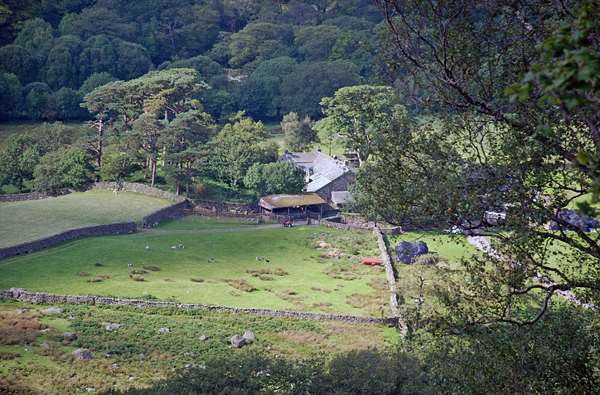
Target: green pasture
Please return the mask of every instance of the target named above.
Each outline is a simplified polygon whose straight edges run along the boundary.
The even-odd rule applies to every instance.
[[[10,202],[0,203],[0,248],[38,239],[62,232],[69,229],[119,222],[132,221],[139,221],[146,215],[172,203],[166,200],[154,198],[134,193],[120,193],[116,195],[109,191],[88,191],[81,193],[74,193],[54,198],[19,202]]]
[[[395,261],[395,246],[401,241],[414,242],[418,240],[424,241],[428,246],[430,254],[441,258],[438,264],[432,265],[417,264],[409,265],[398,262],[394,262],[395,269],[397,274],[397,286],[401,308],[408,311],[415,308],[415,300],[421,292],[420,286],[421,278],[423,282],[423,293],[424,297],[423,312],[425,316],[434,308],[439,307],[433,292],[436,286],[441,286],[447,281],[459,281],[464,274],[460,265],[460,260],[479,253],[474,246],[470,245],[463,236],[452,235],[436,232],[418,232],[414,231],[404,233],[400,235],[387,236],[387,241],[390,253]]]
[[[21,287],[33,290],[65,294],[94,294],[141,298],[150,297],[194,303],[217,304],[231,306],[345,313],[378,317],[388,314],[385,277],[382,268],[360,265],[361,256],[378,256],[378,249],[371,233],[356,233],[320,227],[305,227],[283,228],[278,225],[252,225],[211,220],[200,217],[188,217],[182,220],[171,222],[152,230],[130,235],[88,238],[64,244],[54,248],[0,262],[0,288]]]

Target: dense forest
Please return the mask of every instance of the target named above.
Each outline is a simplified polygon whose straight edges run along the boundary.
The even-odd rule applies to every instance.
[[[300,1],[201,0],[146,0],[136,1],[108,0],[16,1],[6,0],[0,3],[0,73],[0,120],[26,119],[43,121],[88,119],[91,115],[79,106],[83,97],[97,87],[113,80],[130,80],[151,71],[173,68],[193,68],[210,87],[200,95],[205,110],[217,120],[222,120],[232,113],[242,110],[255,119],[279,121],[288,111],[315,118],[320,115],[319,100],[343,86],[380,82],[385,79],[384,63],[378,49],[383,29],[382,15],[372,1],[362,0],[304,2]]]

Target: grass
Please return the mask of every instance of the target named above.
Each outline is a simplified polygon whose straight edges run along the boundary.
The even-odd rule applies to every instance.
[[[309,311],[334,312],[378,317],[388,312],[386,292],[370,285],[374,279],[384,279],[382,268],[360,265],[360,257],[377,255],[377,246],[371,233],[356,233],[321,227],[306,227],[284,228],[280,226],[235,224],[228,220],[224,223],[201,217],[187,217],[152,230],[130,235],[90,238],[71,242],[48,250],[0,262],[0,288],[18,287],[64,294],[90,294],[138,297],[149,296],[183,302]],[[371,303],[358,305],[352,302],[358,296],[370,299]],[[91,278],[99,278],[104,275],[111,276],[101,281],[87,282]],[[319,241],[326,241],[332,247],[318,248]],[[315,285],[330,292],[314,291]],[[153,271],[142,269],[151,266],[157,270]],[[84,271],[89,277],[79,276]]]
[[[139,310],[123,307],[63,306],[63,314],[48,316],[41,312],[47,307],[13,302],[0,302],[0,331],[11,331],[10,344],[0,344],[0,391],[22,389],[25,393],[70,394],[94,390],[101,393],[106,391],[148,387],[154,382],[171,376],[189,366],[198,366],[213,357],[225,356],[234,353],[241,356],[264,351],[276,358],[292,359],[322,355],[330,358],[339,353],[370,348],[381,350],[394,346],[397,336],[394,329],[375,325],[355,325],[333,322],[315,322],[290,319],[261,317],[239,314],[158,310]],[[228,343],[230,336],[252,329],[258,341],[240,350],[231,349]],[[76,361],[70,354],[77,348],[89,348],[94,358],[89,361]],[[117,323],[121,325],[119,329],[110,332],[105,329],[106,323]],[[77,339],[67,340],[61,335],[65,332],[75,333]],[[159,328],[169,328],[169,334],[159,334]]]
[[[449,279],[460,280],[462,274],[460,260],[478,252],[474,247],[467,243],[463,236],[452,236],[447,234],[435,232],[408,232],[401,234],[387,237],[390,254],[394,260],[394,264],[397,275],[397,286],[401,308],[408,311],[415,308],[415,300],[420,294],[420,279],[423,279],[423,292],[424,298],[423,313],[426,317],[434,308],[438,307],[434,294],[434,288],[442,284]],[[414,264],[408,265],[397,262],[394,247],[401,241],[414,242],[418,240],[424,241],[427,245],[431,255],[443,258],[439,264],[435,265]]]
[[[31,201],[0,203],[0,248],[45,237],[71,229],[87,226],[129,221],[139,221],[146,215],[171,203],[164,200],[133,193],[120,193],[116,195],[109,191],[90,191],[81,193],[74,193],[58,197]]]

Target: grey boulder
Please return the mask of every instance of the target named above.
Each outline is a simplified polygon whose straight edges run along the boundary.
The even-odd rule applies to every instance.
[[[231,337],[230,342],[232,346],[236,348],[240,348],[247,344],[247,342],[245,338],[239,335],[235,335]]]
[[[256,337],[254,333],[252,331],[248,330],[246,330],[242,336],[248,344],[253,343],[255,340],[256,342]]]
[[[398,261],[399,261],[405,264],[410,264],[414,263],[416,258],[421,255],[427,254],[429,252],[427,244],[420,240],[413,243],[406,241],[401,241],[395,248]]]
[[[54,307],[50,307],[44,310],[43,309],[43,313],[47,315],[58,315],[63,313],[63,309],[62,308]]]
[[[92,355],[89,350],[82,348],[80,348],[75,350],[72,354],[79,360],[85,361],[90,360],[94,357]]]

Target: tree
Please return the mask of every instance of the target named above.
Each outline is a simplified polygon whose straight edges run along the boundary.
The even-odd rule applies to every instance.
[[[337,27],[329,25],[319,25],[317,26],[307,26],[297,30],[295,34],[294,43],[301,57],[305,60],[311,61],[328,60],[332,50],[341,32]]]
[[[232,35],[229,45],[229,62],[232,67],[239,68],[258,60],[262,61],[268,59],[288,55],[290,52],[289,44],[290,46],[293,36],[290,25],[280,25],[262,22],[252,22],[247,25],[240,31]]]
[[[38,64],[42,64],[46,57],[54,39],[52,25],[41,18],[34,18],[25,21],[21,27],[19,32],[14,40],[14,44],[24,48],[36,57]]]
[[[272,144],[265,144],[264,141],[267,136],[265,128],[261,122],[255,122],[249,118],[239,115],[226,124],[211,142],[209,162],[213,173],[218,179],[227,183],[236,189],[240,187],[249,168],[256,163],[267,163],[275,161],[277,157],[277,147]]]
[[[105,155],[102,167],[100,171],[100,176],[103,181],[117,181],[119,182],[124,180],[135,171],[139,168],[136,158],[124,152],[114,152]]]
[[[35,59],[27,49],[17,45],[8,45],[0,48],[0,70],[16,75],[22,83],[28,83],[36,80],[37,70],[37,64]]]
[[[407,115],[405,109],[399,104],[392,88],[383,86],[359,85],[358,86],[344,87],[335,92],[334,97],[322,98],[323,112],[331,123],[330,125],[344,140],[348,149],[356,152],[361,163],[367,161],[373,146],[377,144],[376,140],[388,135],[394,130],[402,130],[405,125]]]
[[[97,73],[92,73],[82,84],[79,89],[79,94],[83,97],[90,93],[95,89],[103,85],[107,84],[116,80],[113,76],[106,72],[101,72]]]
[[[56,116],[56,102],[53,91],[44,83],[37,82],[26,85],[24,89],[25,95],[25,103],[26,113],[29,118],[33,120],[53,120]]]
[[[45,80],[52,88],[57,89],[64,87],[77,88],[79,85],[79,67],[78,62],[81,49],[81,42],[77,37],[69,36],[64,36],[55,41],[56,43],[49,51],[43,70],[45,74]]]
[[[29,189],[30,184],[29,182],[32,178],[35,167],[39,160],[41,152],[33,136],[17,134],[9,137],[4,147],[0,152],[0,185],[14,185],[19,191]]]
[[[77,148],[64,148],[44,155],[36,166],[34,172],[34,185],[36,190],[41,191],[55,191],[61,188],[80,188],[91,181],[93,169],[89,157],[84,150]]]
[[[331,96],[335,91],[344,86],[355,85],[359,82],[360,78],[356,66],[351,63],[344,61],[336,61],[332,62],[307,62],[298,64],[292,73],[285,78],[281,86],[282,110],[285,112],[295,112],[301,116],[309,116],[313,118],[317,118],[321,116],[321,110],[319,104],[322,97]]]
[[[0,72],[0,103],[3,103],[0,107],[0,120],[7,120],[15,118],[19,116],[22,110],[23,99],[22,96],[22,86],[16,75],[9,73]]]
[[[294,70],[296,63],[291,57],[278,57],[260,63],[247,79],[241,83],[235,93],[240,108],[243,108],[251,116],[257,119],[272,119],[282,116],[281,104],[282,100],[281,95],[281,87],[284,81]]]
[[[207,154],[207,149],[206,145],[214,133],[214,127],[212,118],[207,114],[198,110],[191,110],[186,112],[180,113],[168,124],[164,133],[161,137],[160,145],[164,147],[167,178],[172,180],[178,195],[183,184],[188,189],[193,176],[199,172],[201,164],[206,160]]]
[[[85,113],[80,106],[82,98],[78,92],[72,89],[66,87],[62,87],[54,94],[56,105],[57,119],[62,120],[66,120],[81,119],[85,117]]]
[[[280,125],[285,137],[286,146],[290,149],[296,151],[303,151],[309,149],[312,144],[318,141],[318,137],[316,132],[313,128],[313,122],[309,117],[305,117],[302,121],[300,121],[297,114],[292,112],[284,116]]]
[[[290,162],[275,162],[273,163],[254,163],[248,170],[244,179],[244,183],[246,187],[254,190],[260,195],[287,193],[298,193],[302,191],[304,186],[304,171],[300,169]]]
[[[455,1],[437,3],[432,7],[412,1],[378,1],[385,12],[396,63],[431,94],[427,97],[413,98],[443,120],[442,129],[434,121],[392,133],[372,150],[373,160],[359,173],[358,184],[370,201],[369,208],[389,222],[418,225],[435,223],[444,228],[455,226],[477,230],[490,237],[496,254],[474,255],[466,262],[467,285],[451,288],[443,297],[452,310],[452,317],[445,317],[451,325],[468,326],[500,321],[520,325],[539,323],[557,293],[568,291],[576,300],[598,303],[600,299],[600,246],[597,239],[564,218],[564,209],[577,207],[575,200],[590,197],[597,179],[595,162],[600,145],[597,135],[599,107],[596,99],[598,79],[598,3],[583,1],[572,11],[550,3],[515,3],[508,7],[489,1],[477,3],[477,12],[463,13],[464,2]],[[506,219],[501,232],[489,227],[486,211],[506,211]],[[548,230],[548,224],[554,224],[556,230]]]

